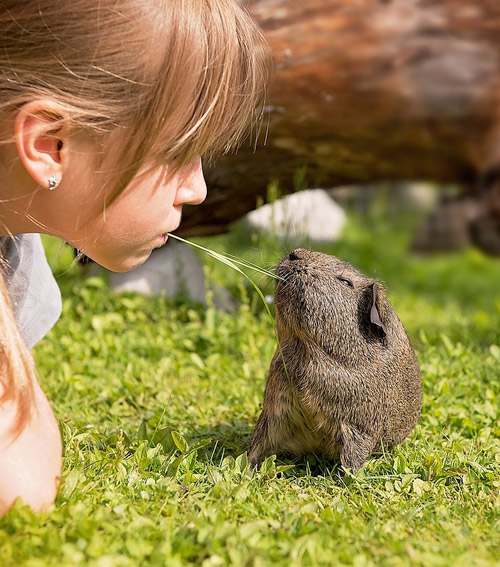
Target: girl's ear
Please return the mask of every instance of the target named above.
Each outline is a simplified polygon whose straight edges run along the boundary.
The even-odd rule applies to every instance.
[[[24,104],[17,112],[14,123],[14,134],[19,157],[24,167],[37,184],[45,188],[53,188],[54,183],[59,184],[62,180],[66,163],[67,138],[66,136],[67,124],[64,110],[56,103],[45,100],[36,100]]]

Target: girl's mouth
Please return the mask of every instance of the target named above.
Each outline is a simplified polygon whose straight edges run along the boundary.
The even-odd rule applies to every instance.
[[[160,235],[157,238],[157,244],[156,248],[163,247],[161,246],[165,245],[168,239],[168,235],[165,233]]]

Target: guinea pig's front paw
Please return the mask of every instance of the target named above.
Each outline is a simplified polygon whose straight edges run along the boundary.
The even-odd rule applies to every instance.
[[[262,462],[267,456],[261,449],[261,447],[253,443],[251,443],[247,451],[248,461],[251,469],[258,468]]]
[[[355,474],[360,470],[375,448],[377,441],[367,434],[360,431],[356,428],[343,422],[341,426],[342,441],[343,445],[340,455],[340,462],[344,468],[352,469]]]

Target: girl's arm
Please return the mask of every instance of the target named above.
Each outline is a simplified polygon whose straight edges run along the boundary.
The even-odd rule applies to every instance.
[[[44,510],[53,503],[57,492],[61,472],[62,454],[62,443],[57,423],[47,399],[37,383],[35,383],[35,410],[31,419],[17,437],[11,433],[11,428],[15,421],[16,415],[15,406],[10,402],[1,403],[0,409],[0,515],[4,515],[18,497],[34,510]]]

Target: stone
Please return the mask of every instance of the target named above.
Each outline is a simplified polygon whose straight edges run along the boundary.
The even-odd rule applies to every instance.
[[[274,234],[282,239],[300,239],[319,242],[332,242],[339,238],[346,221],[346,215],[343,209],[322,189],[308,189],[282,197],[274,202],[262,206],[246,215],[246,221],[252,228],[265,231]]]
[[[129,291],[147,295],[161,295],[172,298],[183,295],[191,300],[206,305],[207,290],[206,289],[203,264],[190,246],[171,239],[165,246],[153,251],[148,260],[134,270],[122,273],[109,272],[109,284],[117,292]],[[235,299],[221,285],[209,291],[217,308],[228,311],[234,311],[237,306]]]

